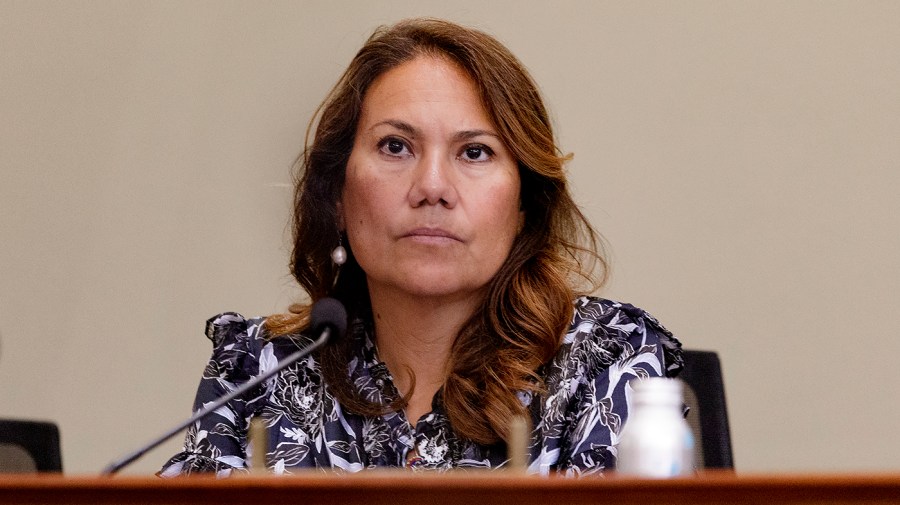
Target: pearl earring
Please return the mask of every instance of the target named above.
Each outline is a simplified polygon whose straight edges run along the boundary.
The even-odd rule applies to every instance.
[[[338,266],[342,265],[346,262],[347,258],[347,253],[345,249],[342,244],[342,236],[339,240],[339,244],[335,247],[331,253],[331,258],[334,264]]]

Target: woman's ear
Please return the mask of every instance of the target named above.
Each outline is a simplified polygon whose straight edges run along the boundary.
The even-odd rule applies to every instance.
[[[520,210],[519,212],[519,216],[517,230],[517,235],[519,234],[523,231],[525,224],[526,215],[524,210]]]

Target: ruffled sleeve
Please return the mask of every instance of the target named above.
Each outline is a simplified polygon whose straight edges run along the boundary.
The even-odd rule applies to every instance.
[[[183,449],[166,463],[158,475],[166,477],[202,472],[214,472],[221,476],[229,475],[234,469],[242,470],[246,468],[246,438],[248,422],[255,410],[256,403],[264,396],[262,391],[253,391],[230,402],[188,428]],[[254,378],[259,372],[261,355],[265,342],[260,335],[261,320],[248,320],[236,313],[224,313],[207,320],[206,335],[213,343],[213,353],[203,373],[197,392],[193,408],[195,412]]]
[[[582,299],[576,306],[576,330],[566,337],[572,342],[567,365],[570,382],[577,385],[570,405],[573,421],[559,470],[568,475],[579,475],[593,473],[614,468],[616,463],[616,449],[621,431],[630,411],[631,379],[651,377],[675,377],[683,366],[681,343],[651,315],[631,305],[597,299]]]

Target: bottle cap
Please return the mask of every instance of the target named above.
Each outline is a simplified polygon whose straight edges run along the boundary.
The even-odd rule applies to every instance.
[[[658,377],[651,377],[639,380],[635,380],[631,382],[632,387],[635,393],[635,401],[640,404],[667,405],[681,406],[683,402],[682,389],[682,384],[680,380]]]

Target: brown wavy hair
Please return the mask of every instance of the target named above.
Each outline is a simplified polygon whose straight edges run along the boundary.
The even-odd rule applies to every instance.
[[[482,32],[437,19],[411,19],[375,30],[317,111],[306,134],[306,149],[298,160],[293,230],[294,242],[291,272],[313,301],[330,295],[344,302],[352,319],[372,320],[366,278],[347,243],[348,261],[338,270],[329,255],[340,239],[337,208],[361,109],[369,85],[385,72],[419,56],[437,56],[456,63],[470,76],[481,96],[482,103],[502,139],[518,161],[525,223],[503,265],[489,284],[483,305],[467,320],[453,343],[441,399],[456,434],[485,445],[507,439],[510,420],[525,413],[517,392],[541,393],[543,387],[538,370],[556,354],[573,313],[572,301],[582,286],[594,290],[605,282],[607,267],[600,239],[572,199],[567,187],[563,165],[569,158],[557,149],[548,114],[535,83],[523,65],[500,42]],[[374,404],[359,395],[348,377],[348,364],[361,336],[351,330],[346,337],[330,343],[321,351],[320,362],[325,381],[345,410],[364,415],[379,415],[405,406],[405,398],[397,398],[390,405]],[[308,326],[309,304],[293,304],[288,313],[269,317],[265,326],[272,336],[297,334]]]

